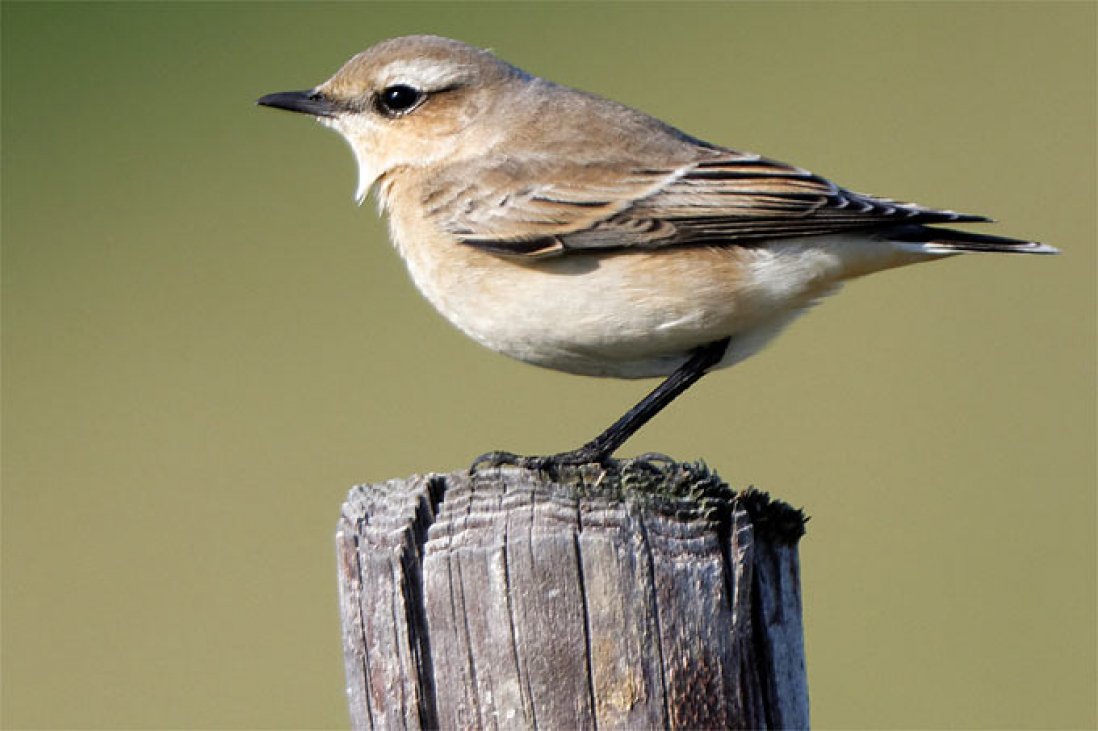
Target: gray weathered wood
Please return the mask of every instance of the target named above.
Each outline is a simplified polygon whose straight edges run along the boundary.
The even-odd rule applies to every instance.
[[[409,478],[353,488],[342,510],[337,536],[347,687],[353,728],[806,728],[809,721],[796,541],[803,532],[803,514],[752,489],[737,495],[701,465],[623,462],[611,469],[585,468],[554,476],[512,467]]]

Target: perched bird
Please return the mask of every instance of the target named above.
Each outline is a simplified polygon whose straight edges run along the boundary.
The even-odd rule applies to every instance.
[[[631,378],[668,376],[659,386],[607,430],[577,450],[542,458],[491,452],[486,460],[539,466],[607,461],[628,437],[708,371],[740,362],[760,349],[797,316],[849,279],[889,268],[970,252],[1052,254],[1058,250],[1040,243],[942,228],[936,224],[984,222],[990,219],[851,192],[811,172],[767,158],[704,142],[630,107],[539,78],[465,43],[434,36],[410,36],[386,40],[353,57],[330,79],[311,90],[269,94],[257,103],[313,116],[348,140],[359,166],[358,201],[373,188],[390,221],[391,237],[419,290],[448,320],[484,346],[528,363],[577,374]]]

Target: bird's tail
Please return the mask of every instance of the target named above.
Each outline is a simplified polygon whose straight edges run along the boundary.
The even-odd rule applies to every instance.
[[[915,225],[896,226],[884,232],[887,239],[913,251],[930,254],[950,254],[970,252],[985,252],[1039,254],[1060,254],[1059,249],[1039,242],[957,230]]]

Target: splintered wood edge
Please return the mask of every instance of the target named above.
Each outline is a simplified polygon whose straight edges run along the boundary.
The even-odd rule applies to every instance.
[[[574,497],[598,498],[613,502],[634,501],[658,511],[679,514],[709,515],[728,525],[733,504],[742,506],[748,513],[757,535],[782,544],[795,545],[805,534],[809,518],[804,512],[752,486],[736,492],[703,462],[639,459],[615,460],[608,466],[593,465],[565,466],[556,469],[553,474],[514,466],[505,466],[481,470],[471,476],[465,471],[431,475],[447,483],[479,482],[513,484],[537,483],[538,489]]]

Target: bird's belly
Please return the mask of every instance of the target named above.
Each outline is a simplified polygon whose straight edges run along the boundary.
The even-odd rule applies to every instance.
[[[632,378],[666,375],[682,363],[694,347],[730,336],[733,343],[721,366],[732,365],[757,351],[815,300],[837,288],[838,259],[831,253],[815,245],[777,249],[715,248],[669,249],[643,252],[575,254],[530,262],[505,259],[463,246],[443,263],[404,252],[414,281],[433,305],[450,321],[484,346],[528,363],[578,374]]]

